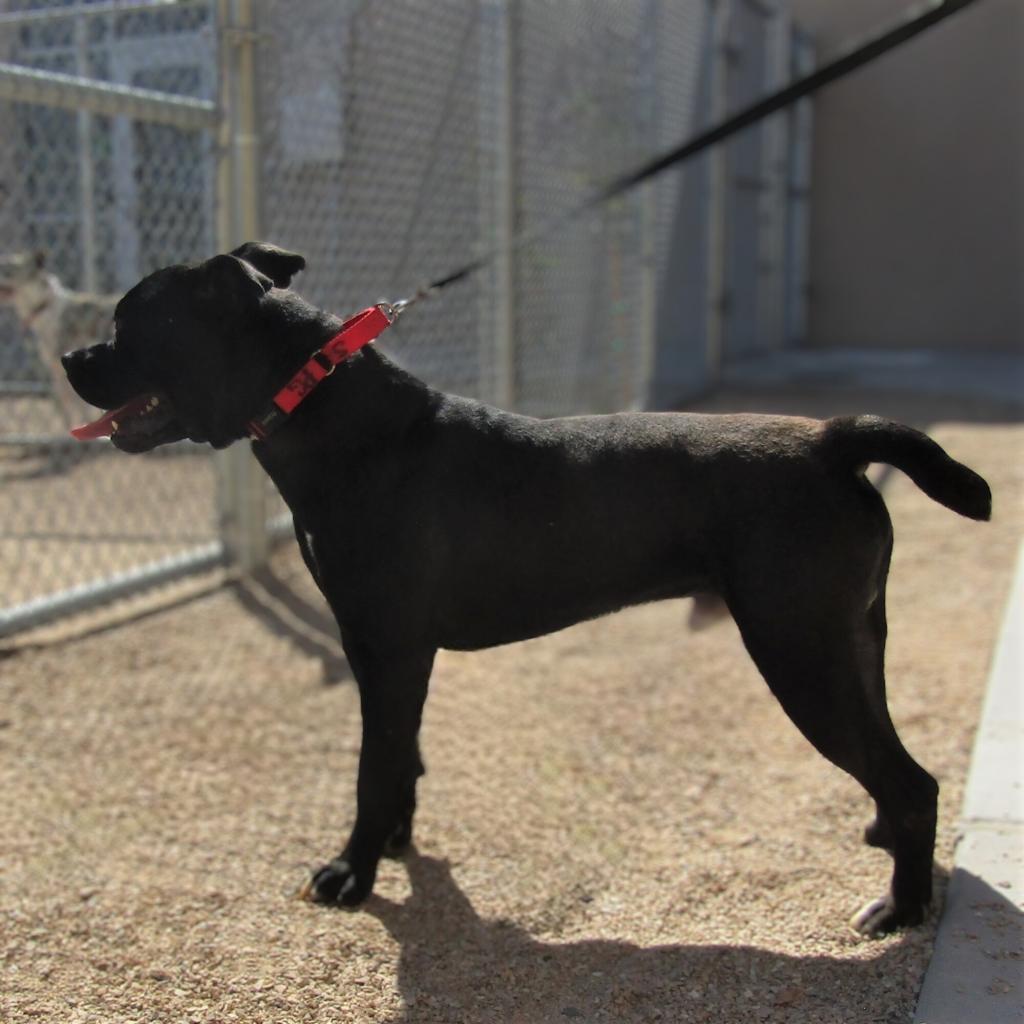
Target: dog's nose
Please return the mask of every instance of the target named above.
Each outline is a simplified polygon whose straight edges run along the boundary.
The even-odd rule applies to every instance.
[[[96,376],[93,357],[96,346],[89,346],[68,351],[61,355],[60,362],[66,375],[76,388]]]
[[[93,357],[105,355],[110,344],[101,342],[93,345],[65,352],[60,358],[61,364],[67,372],[74,364],[82,362]]]

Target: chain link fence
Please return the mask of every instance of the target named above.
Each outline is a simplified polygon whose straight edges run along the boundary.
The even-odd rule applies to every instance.
[[[107,444],[77,446],[67,435],[68,427],[85,419],[86,409],[66,385],[57,359],[63,351],[107,337],[115,298],[147,272],[169,262],[199,258],[216,246],[217,19],[211,3],[165,5],[8,3],[0,20],[0,308],[0,629],[32,624],[53,611],[125,591],[144,582],[148,570],[168,571],[214,560],[219,551],[215,477],[208,453],[187,444],[139,460],[124,459]]]
[[[783,343],[798,330],[802,226],[790,177],[796,145],[807,140],[790,115],[779,115],[723,148],[566,225],[559,218],[602,184],[786,78],[793,64],[792,29],[783,5],[760,0],[244,0],[149,2],[9,0],[0,8],[0,373],[0,634],[173,573],[215,563],[239,545],[227,535],[242,523],[262,541],[283,523],[283,506],[265,483],[247,483],[243,446],[224,465],[189,443],[129,460],[101,444],[75,447],[64,438],[77,409],[54,362],[61,351],[102,337],[113,299],[157,266],[204,257],[255,234],[304,254],[309,266],[295,285],[314,302],[344,315],[380,299],[396,299],[476,256],[497,253],[481,272],[418,307],[381,340],[389,354],[433,385],[540,416],[669,404],[705,388],[728,355]],[[536,240],[505,249],[525,232]]]

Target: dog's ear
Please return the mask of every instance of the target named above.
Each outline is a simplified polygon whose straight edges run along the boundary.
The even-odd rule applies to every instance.
[[[273,281],[250,264],[234,256],[221,254],[213,257],[200,265],[198,271],[201,275],[201,283],[198,292],[201,298],[220,303],[232,303],[241,308],[256,302],[273,287]]]
[[[246,242],[231,252],[231,255],[248,263],[272,280],[275,287],[287,289],[293,276],[304,268],[306,264],[305,258],[296,253],[285,250],[266,242]]]
[[[46,264],[46,254],[44,250],[35,250],[31,256],[32,265],[37,269],[42,270]]]

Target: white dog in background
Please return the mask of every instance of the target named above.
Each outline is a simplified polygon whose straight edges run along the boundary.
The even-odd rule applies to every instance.
[[[34,335],[40,360],[48,375],[52,394],[60,409],[66,426],[71,426],[80,419],[86,407],[70,387],[60,362],[60,356],[65,352],[109,338],[117,297],[74,291],[65,287],[56,275],[47,270],[44,252],[0,255],[0,302],[12,307],[22,325]]]

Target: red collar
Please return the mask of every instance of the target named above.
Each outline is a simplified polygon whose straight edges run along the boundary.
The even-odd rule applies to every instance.
[[[366,309],[344,322],[338,332],[320,349],[314,352],[306,363],[273,398],[266,410],[247,424],[247,433],[253,440],[265,440],[321,382],[333,372],[337,365],[349,358],[380,335],[395,319],[395,309],[387,304],[383,303]]]

